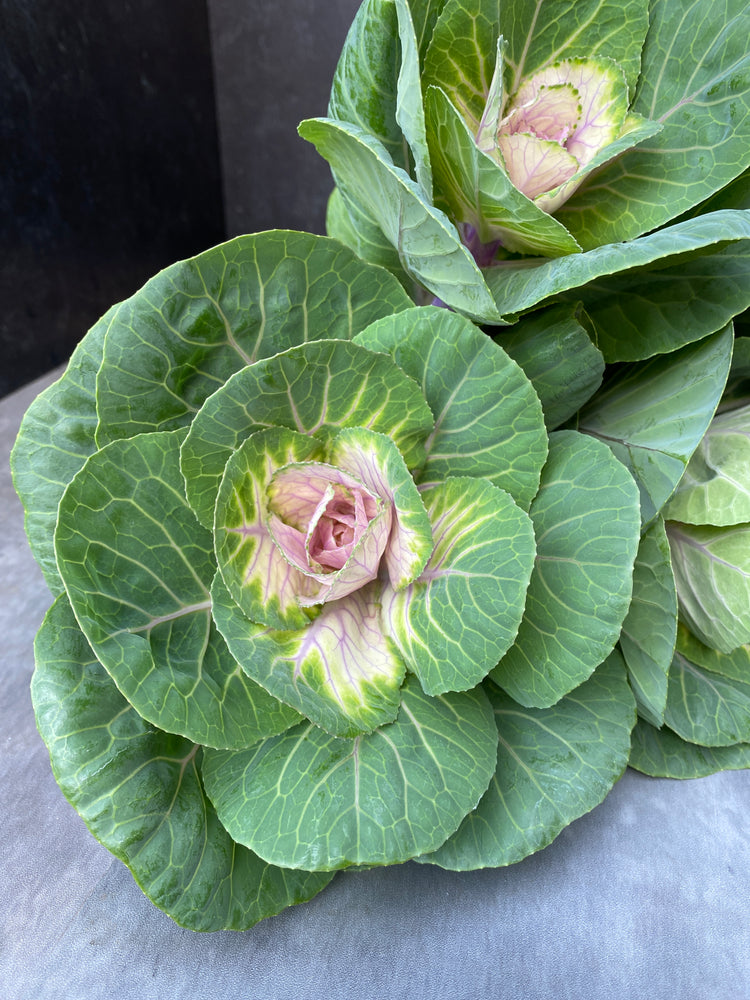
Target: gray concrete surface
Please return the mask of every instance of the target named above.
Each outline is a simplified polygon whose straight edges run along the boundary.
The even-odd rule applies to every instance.
[[[53,781],[46,752],[35,730],[29,695],[33,637],[50,598],[26,547],[21,510],[10,485],[7,457],[23,411],[40,387],[38,382],[0,401],[0,557],[1,563],[0,640],[4,654],[0,677],[0,842],[3,846],[0,873],[0,995],[4,1000],[214,1000],[396,1000],[485,1000],[746,1000],[750,995],[750,772],[727,773],[689,783],[650,779],[629,771],[602,806],[567,829],[550,848],[509,869],[456,874],[417,864],[338,876],[319,897],[242,933],[197,934],[178,928],[140,893],[126,869],[95,842]]]

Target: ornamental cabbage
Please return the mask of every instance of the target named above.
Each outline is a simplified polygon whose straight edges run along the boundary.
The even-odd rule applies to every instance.
[[[337,869],[418,860],[459,869],[509,863],[550,842],[565,825],[600,801],[625,768],[635,711],[623,661],[615,648],[629,605],[640,524],[637,484],[607,445],[575,430],[547,431],[592,391],[588,380],[566,403],[548,381],[568,376],[559,366],[533,375],[545,404],[518,363],[468,320],[440,308],[413,307],[395,279],[328,239],[293,233],[269,233],[238,239],[168,269],[106,315],[83,339],[63,377],[40,396],[26,414],[13,455],[14,480],[26,506],[29,540],[56,598],[37,637],[32,699],[58,782],[94,834],[130,867],[147,894],[179,922],[196,929],[241,928],[319,891]],[[541,787],[555,808],[538,815],[531,790]]]
[[[687,776],[747,764],[750,724],[746,605],[747,484],[743,480],[749,352],[730,321],[750,305],[748,10],[732,0],[718,34],[710,4],[551,0],[537,5],[491,0],[365,0],[341,55],[327,118],[300,127],[332,163],[336,182],[328,225],[341,240],[274,231],[237,239],[167,269],[105,315],[82,340],[62,378],[33,402],[11,457],[30,544],[56,599],[36,638],[32,700],[57,781],[96,837],[128,865],[149,898],[193,929],[241,928],[317,893],[338,869],[415,861],[458,870],[510,864],[539,849],[606,795],[628,762],[648,773]]]
[[[704,644],[727,655],[750,642],[750,405],[736,405],[722,410],[713,419],[665,510],[681,619]]]
[[[729,0],[719,16],[710,1],[662,3],[650,0],[549,0],[535,4],[517,0],[364,0],[349,34],[333,80],[327,117],[303,122],[299,130],[330,163],[336,186],[329,205],[328,230],[364,258],[390,268],[419,303],[433,298],[481,322],[502,325],[564,292],[584,302],[610,292],[605,279],[616,274],[624,285],[637,286],[646,271],[670,271],[674,254],[713,255],[721,241],[747,238],[746,196],[731,184],[750,166],[750,63],[745,42],[750,26],[750,12],[742,0]],[[621,306],[638,328],[642,308]],[[703,336],[720,328],[701,326]],[[629,348],[625,333],[619,350]]]

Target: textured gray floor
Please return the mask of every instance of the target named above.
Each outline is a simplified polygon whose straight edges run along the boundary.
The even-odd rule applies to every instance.
[[[567,829],[549,849],[509,869],[456,874],[416,865],[339,876],[318,898],[242,933],[199,935],[179,929],[143,897],[125,868],[95,842],[53,781],[45,748],[36,733],[29,697],[33,636],[49,601],[45,586],[26,548],[20,507],[11,488],[6,458],[23,411],[39,387],[38,383],[0,402],[0,558],[1,562],[0,639],[4,656],[0,676],[0,900],[0,996],[5,1000],[121,1000],[160,998],[243,1000],[387,1000],[391,998],[553,1000],[749,1000],[750,989],[750,772],[734,772],[685,783],[649,779],[629,771],[602,806]]]

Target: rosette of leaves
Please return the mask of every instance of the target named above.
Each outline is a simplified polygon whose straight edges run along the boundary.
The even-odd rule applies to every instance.
[[[636,361],[684,346],[718,330],[749,304],[747,171],[750,154],[750,59],[745,41],[750,30],[750,11],[740,0],[665,3],[658,0],[547,0],[538,4],[508,0],[364,0],[350,31],[333,81],[327,118],[304,121],[299,130],[331,164],[336,186],[329,208],[328,229],[363,257],[391,269],[418,302],[435,298],[481,322],[503,326],[541,305],[565,297],[584,302],[606,361]]]
[[[587,378],[575,390],[568,366],[541,344],[531,375],[468,320],[441,308],[414,307],[395,277],[328,239],[293,232],[240,238],[168,269],[106,315],[81,342],[61,380],[38,397],[24,418],[11,461],[32,548],[56,599],[37,637],[32,700],[56,778],[95,836],[128,865],[145,893],[180,923],[195,929],[241,928],[317,893],[339,868],[420,860],[461,868],[510,863],[549,843],[565,825],[600,802],[626,767],[636,710],[624,661],[615,649],[630,603],[641,522],[639,485],[611,447],[590,430],[558,429],[593,392]],[[719,347],[713,342],[681,372],[704,369]]]

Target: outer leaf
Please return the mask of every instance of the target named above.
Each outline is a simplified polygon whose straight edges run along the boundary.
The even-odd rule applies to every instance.
[[[210,534],[198,525],[182,494],[178,460],[181,432],[163,432],[114,443],[90,457],[68,487],[61,501],[55,544],[61,574],[77,618],[91,646],[120,689],[142,717],[162,729],[206,745],[242,747],[293,724],[298,716],[243,676],[212,623],[208,588],[215,571]]]
[[[671,549],[681,617],[697,637],[706,644],[726,653],[750,641],[750,524],[725,527],[695,526],[669,522],[667,528]]]
[[[693,455],[681,480],[665,511],[665,516],[671,520],[697,524],[711,524],[722,526],[750,522],[750,405],[720,413],[715,416]]]
[[[324,440],[342,427],[361,426],[390,435],[411,468],[424,461],[424,440],[433,427],[432,415],[417,386],[389,359],[346,341],[319,341],[298,347],[242,369],[207,401],[193,422],[182,449],[181,462],[188,499],[202,523],[212,525],[215,499],[224,467],[233,450],[250,434],[270,426],[282,426]]]
[[[625,72],[632,92],[640,70],[641,52],[649,21],[649,5],[647,0],[576,0],[574,5],[567,0],[544,0],[534,3],[500,4],[500,30],[509,43],[508,62],[513,72],[510,87],[511,93],[516,90],[522,80],[548,64],[562,59],[583,57],[616,60]]]
[[[329,118],[358,125],[379,140],[387,150],[394,163],[405,170],[409,169],[408,152],[402,131],[397,119],[397,84],[400,62],[399,24],[394,0],[365,0],[359,8],[348,33],[334,74],[328,108]]]
[[[630,366],[615,375],[580,414],[578,420],[579,429],[602,439],[631,471],[639,484],[643,522],[648,523],[663,506],[674,490],[683,474],[691,456],[707,429],[720,399],[728,375],[733,339],[730,327],[696,344],[687,346],[675,353]]]
[[[497,322],[500,317],[475,263],[449,219],[427,201],[422,190],[405,172],[394,166],[382,144],[357,127],[325,119],[312,119],[302,123],[298,129],[302,137],[314,143],[320,154],[331,164],[336,180],[347,197],[366,209],[398,253],[404,270],[441,300],[458,311],[484,322]]]
[[[214,620],[245,673],[273,695],[302,713],[327,732],[342,737],[353,737],[394,719],[398,710],[405,667],[392,642],[385,636],[381,621],[377,584],[367,585],[341,599],[324,605],[317,617],[305,627],[297,630],[278,631],[252,622],[243,615],[217,574],[212,590]]]
[[[274,471],[289,462],[323,461],[325,453],[321,442],[283,427],[253,433],[231,456],[227,463],[217,496],[214,523],[214,550],[224,583],[233,600],[251,621],[281,629],[302,628],[309,622],[309,615],[297,604],[297,596],[306,593],[303,574],[290,565],[277,547],[267,527],[269,514],[266,490]]]
[[[496,766],[497,738],[490,704],[482,689],[430,698],[425,695],[413,677],[405,683],[401,710],[396,721],[354,741],[332,738],[313,726],[302,724],[283,737],[270,739],[243,753],[205,752],[203,770],[205,786],[224,824],[234,838],[250,845],[265,859],[284,858],[289,866],[325,871],[359,864],[376,865],[400,862],[435,848],[451,834],[484,792]]]
[[[678,628],[676,650],[692,663],[713,673],[718,673],[728,678],[744,682],[750,680],[750,645],[744,645],[735,649],[730,653],[723,653],[716,649],[704,645],[681,624]]]
[[[417,180],[429,198],[432,192],[431,170],[427,150],[421,92],[419,43],[408,0],[367,0],[359,8],[349,32],[334,76],[328,112],[330,118],[355,124],[374,136],[383,144],[394,163],[409,173],[411,150]],[[420,10],[417,23],[421,31],[426,27],[423,20],[429,11]]]
[[[686,213],[686,217],[693,217],[724,209],[750,209],[750,168],[745,171],[728,184],[720,189],[705,201],[700,203]]]
[[[483,276],[505,322],[513,322],[520,313],[551,297],[578,287],[599,278],[663,260],[668,267],[670,257],[712,246],[719,243],[750,238],[750,211],[725,210],[681,222],[631,242],[606,244],[588,252],[550,260],[506,262],[483,270]]]
[[[558,212],[559,217],[584,247],[630,239],[651,230],[702,201],[736,177],[747,166],[750,137],[750,59],[745,42],[750,31],[750,11],[743,0],[656,0],[650,4],[650,26],[643,53],[642,71],[633,110],[650,119],[664,123],[662,131],[603,170]]]
[[[64,794],[82,817],[92,834],[131,869],[136,881],[147,896],[179,924],[194,930],[244,929],[290,905],[308,900],[330,880],[323,874],[292,872],[270,866],[230,839],[205,796],[198,771],[199,748],[183,738],[158,731],[138,716],[91,653],[64,596],[52,606],[38,635],[35,647],[37,666],[32,682],[32,694],[38,727],[49,750],[54,774]]]
[[[400,367],[419,384],[435,418],[435,427],[425,442],[427,458],[416,479],[423,483],[439,483],[449,476],[467,475],[486,478],[512,495],[526,510],[538,488],[540,472],[548,451],[540,403],[526,377],[510,359],[470,322],[444,309],[418,307],[405,313],[401,322],[377,321],[356,337],[356,342],[373,350],[389,352]]]
[[[423,61],[425,53],[431,40],[436,21],[445,4],[446,0],[409,0],[412,17],[420,55],[420,65]]]
[[[651,776],[684,779],[703,777],[724,770],[742,769],[750,767],[750,744],[742,743],[730,746],[709,748],[686,742],[667,728],[657,729],[640,719],[633,732],[629,766]]]
[[[425,57],[423,77],[423,88],[433,85],[443,87],[452,103],[459,111],[473,134],[477,136],[494,71],[500,27],[500,0],[447,0],[434,29],[432,39]]]
[[[743,681],[732,679],[703,669],[690,662],[682,653],[676,652],[671,666],[665,720],[667,726],[688,742],[721,747],[750,742],[750,678]]]
[[[320,337],[348,339],[374,319],[412,304],[393,276],[364,263],[337,242],[309,234],[275,231],[236,239],[164,270],[121,306],[108,339],[97,384],[97,402],[100,424],[97,434],[98,445],[145,431],[174,429],[189,424],[201,403],[237,370],[258,359]]]
[[[332,192],[328,203],[326,219],[326,230],[329,236],[333,237],[352,249],[361,259],[389,270],[410,294],[414,294],[416,290],[415,281],[403,270],[397,250],[387,239],[375,220],[365,210],[364,206],[357,205],[347,198],[337,186]]]
[[[14,484],[25,509],[25,528],[31,549],[53,594],[59,594],[63,589],[55,559],[53,539],[59,501],[67,485],[96,448],[94,438],[97,421],[95,401],[95,386],[96,374],[101,361],[105,333],[119,306],[113,306],[91,329],[75,349],[61,378],[36,397],[25,414],[11,454],[11,466]]]
[[[426,91],[425,102],[429,130],[430,150],[435,175],[437,202],[454,220],[469,224],[477,230],[481,242],[487,244],[499,239],[506,249],[553,257],[580,252],[580,247],[563,226],[518,190],[511,181],[506,171],[491,157],[477,147],[476,140],[461,116],[442,89],[432,86]]]
[[[565,422],[594,394],[601,384],[604,368],[604,361],[600,352],[593,344],[587,331],[590,324],[586,315],[580,308],[561,304],[523,318],[512,327],[499,333],[494,339],[512,359],[517,362],[531,382],[542,404],[546,426],[549,431]]]
[[[411,152],[414,164],[414,173],[418,182],[428,197],[432,198],[432,171],[427,143],[425,119],[420,78],[420,59],[418,42],[408,0],[394,0],[398,18],[398,27],[401,59],[397,90],[398,100],[396,117]]]
[[[388,585],[383,592],[383,621],[410,669],[417,675],[425,692],[432,695],[471,688],[481,681],[514,641],[520,623],[535,552],[534,536],[530,520],[508,495],[482,479],[450,478],[443,484],[422,493],[433,527],[435,549],[421,576],[405,589],[398,592]]]
[[[680,257],[677,263],[665,267],[658,263],[630,270],[592,282],[579,292],[595,327],[595,340],[607,362],[634,361],[674,351],[689,343],[693,343],[722,328],[738,313],[750,306],[750,241],[740,240],[727,246],[717,245]]]
[[[548,708],[591,675],[614,647],[631,600],[633,564],[638,545],[639,525],[637,488],[628,472],[601,443],[569,430],[550,435],[550,456],[542,474],[541,486],[530,512],[537,539],[537,557],[528,592],[525,611],[516,642],[489,676],[517,701],[529,707]]]
[[[635,721],[635,709],[621,657],[615,651],[587,682],[552,707],[543,710],[524,709],[490,684],[486,686],[494,710],[499,736],[498,766],[494,778],[476,810],[469,814],[455,834],[437,852],[419,859],[454,871],[511,864],[548,845],[564,827],[599,804],[622,774],[628,761],[630,733]]]
[[[633,598],[620,635],[620,646],[625,659],[640,715],[657,727],[662,725],[667,697],[668,674],[673,655],[677,630],[677,596],[671,564],[669,544],[662,519],[658,518],[642,536],[634,567],[633,580]]]

